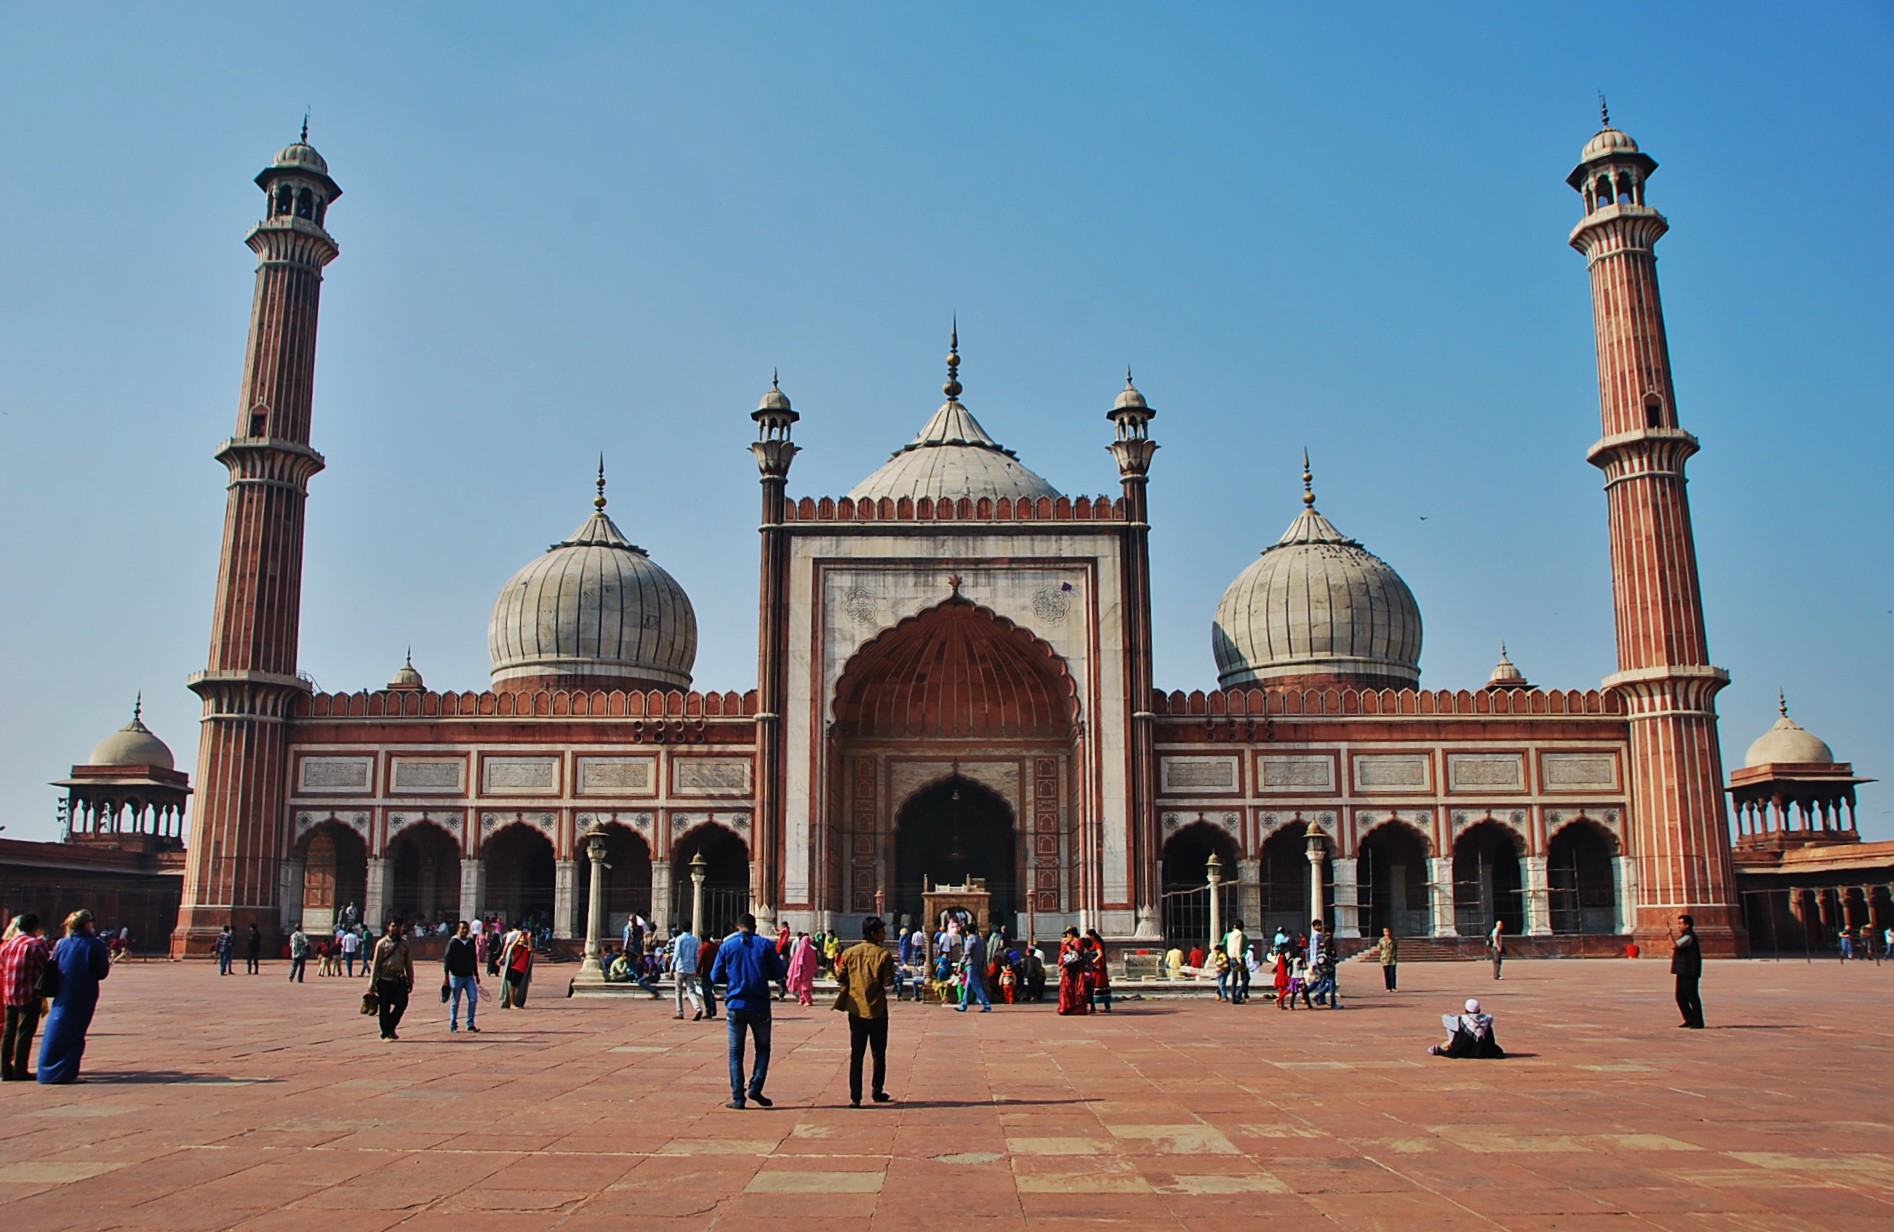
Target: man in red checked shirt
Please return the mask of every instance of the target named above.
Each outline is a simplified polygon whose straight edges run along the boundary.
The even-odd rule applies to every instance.
[[[0,989],[4,998],[4,1037],[0,1044],[0,1081],[31,1081],[34,1076],[28,1069],[33,1038],[40,1020],[41,1000],[37,990],[42,971],[50,956],[50,948],[40,935],[40,922],[37,914],[27,913],[17,918],[0,947]]]

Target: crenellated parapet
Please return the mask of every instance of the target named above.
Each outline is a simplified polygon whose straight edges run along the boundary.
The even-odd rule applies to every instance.
[[[1624,706],[1613,694],[1597,690],[1505,690],[1317,689],[1274,690],[1254,689],[1154,693],[1151,710],[1160,717],[1258,717],[1411,716],[1472,717],[1503,716],[1623,716]]]
[[[672,690],[543,690],[531,692],[441,692],[407,689],[385,689],[350,693],[318,693],[305,697],[290,716],[296,720],[412,718],[558,718],[589,717],[619,719],[753,719],[757,714],[757,691],[687,692]]]
[[[835,522],[858,523],[883,522],[1121,522],[1127,520],[1124,499],[1103,497],[967,497],[935,499],[927,496],[893,498],[805,497],[784,507],[785,522]]]

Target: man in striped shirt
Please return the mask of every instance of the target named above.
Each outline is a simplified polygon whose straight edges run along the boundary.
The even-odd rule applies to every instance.
[[[27,1081],[33,1078],[28,1068],[33,1038],[38,1026],[40,1012],[39,981],[51,950],[40,934],[40,921],[36,914],[28,913],[18,918],[8,938],[0,947],[0,987],[4,1001],[4,1036],[0,1043],[0,1081]]]

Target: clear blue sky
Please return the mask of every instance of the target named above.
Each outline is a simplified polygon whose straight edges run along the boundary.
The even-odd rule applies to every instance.
[[[608,454],[613,516],[690,591],[700,618],[699,688],[753,687],[757,500],[748,415],[776,366],[803,417],[792,494],[841,494],[905,441],[936,405],[949,315],[959,313],[967,403],[995,435],[1067,493],[1115,491],[1105,413],[1129,361],[1159,414],[1152,498],[1159,684],[1186,689],[1214,684],[1208,625],[1223,588],[1294,515],[1306,444],[1324,513],[1404,573],[1426,617],[1424,686],[1477,687],[1504,641],[1534,683],[1589,688],[1614,667],[1603,496],[1583,453],[1599,432],[1587,274],[1565,241],[1580,205],[1564,182],[1608,92],[1614,120],[1663,163],[1650,192],[1675,229],[1659,248],[1682,420],[1705,444],[1690,470],[1714,659],[1734,674],[1721,704],[1728,762],[1775,718],[1775,693],[1863,773],[1894,779],[1889,376],[1894,20],[1886,3],[1602,5],[1579,6],[1247,5],[840,6],[0,5],[0,577],[0,817],[10,836],[51,837],[56,778],[123,720],[141,687],[148,721],[194,770],[197,703],[183,679],[204,664],[225,486],[211,450],[233,427],[254,263],[240,240],[263,206],[250,179],[312,109],[311,136],[347,193],[328,216],[343,253],[326,281],[313,443],[329,458],[310,501],[302,664],[326,689],[383,683],[408,647],[433,687],[484,687],[488,609],[506,577],[584,518],[596,453]],[[1867,787],[1862,808],[1869,835],[1894,838],[1894,792]]]

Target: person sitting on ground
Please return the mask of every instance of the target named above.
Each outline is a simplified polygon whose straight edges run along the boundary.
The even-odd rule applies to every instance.
[[[1468,999],[1465,1003],[1465,1012],[1458,1015],[1442,1015],[1442,1023],[1449,1033],[1446,1041],[1429,1047],[1429,1054],[1453,1058],[1502,1059],[1506,1055],[1497,1043],[1493,1028],[1494,1018],[1482,1012],[1478,999]]]

